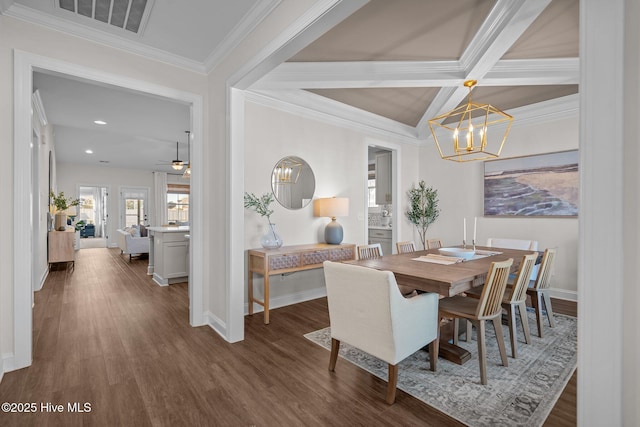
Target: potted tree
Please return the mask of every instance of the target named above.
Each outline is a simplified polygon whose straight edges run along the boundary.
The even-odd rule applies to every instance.
[[[420,180],[417,188],[413,186],[407,193],[410,200],[410,208],[406,213],[408,220],[415,225],[420,237],[423,249],[426,250],[426,233],[429,226],[438,218],[440,211],[438,207],[438,200],[437,191],[431,187],[427,187],[424,180]]]
[[[55,219],[55,224],[54,226],[55,230],[62,231],[66,230],[67,221],[67,217],[66,210],[71,207],[77,206],[79,203],[79,199],[68,198],[64,196],[64,191],[57,194],[52,190],[50,190],[50,195],[51,203],[54,209]]]

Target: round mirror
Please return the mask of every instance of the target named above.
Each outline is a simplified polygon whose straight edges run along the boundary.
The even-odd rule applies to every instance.
[[[291,156],[287,156],[278,161],[273,170],[272,175],[272,191],[277,201],[285,208],[294,210],[304,208],[311,202],[315,189],[315,178],[312,170],[308,163],[299,157]]]

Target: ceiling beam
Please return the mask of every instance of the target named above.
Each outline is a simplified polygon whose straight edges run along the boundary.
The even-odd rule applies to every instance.
[[[457,61],[346,61],[344,62],[305,62],[283,63],[253,85],[250,89],[257,90],[321,89],[356,88],[431,87],[460,87],[467,77],[461,64]],[[498,61],[494,67],[480,79],[481,86],[549,85],[564,84],[577,84],[579,79],[579,58],[553,58],[551,59],[511,60]]]
[[[459,60],[466,72],[465,80],[472,79],[480,81],[489,73],[508,50],[544,10],[551,0],[498,0]],[[418,134],[422,136],[428,132],[428,119],[442,114],[454,108],[468,96],[468,89],[460,85],[452,94],[447,87],[440,90],[448,92],[448,97],[442,96],[437,98],[431,103],[417,126]]]

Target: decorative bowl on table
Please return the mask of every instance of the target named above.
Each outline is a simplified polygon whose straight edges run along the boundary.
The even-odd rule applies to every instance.
[[[466,260],[472,259],[476,252],[472,249],[457,248],[453,247],[448,248],[439,248],[438,250],[440,254],[446,256],[462,258]]]

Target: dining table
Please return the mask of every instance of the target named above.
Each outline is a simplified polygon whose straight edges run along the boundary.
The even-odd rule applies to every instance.
[[[433,249],[400,254],[387,255],[377,258],[347,261],[345,263],[387,271],[394,273],[397,284],[411,287],[419,291],[437,293],[443,297],[448,297],[460,294],[474,287],[483,285],[492,262],[503,261],[513,258],[512,272],[516,272],[524,255],[540,252],[528,250],[520,250],[505,248],[476,246],[473,258],[462,261],[458,258],[441,256],[438,249]],[[454,363],[463,364],[471,358],[471,354],[464,349],[449,343],[448,339],[440,341],[440,355]],[[448,258],[452,258],[450,262],[446,262]]]

